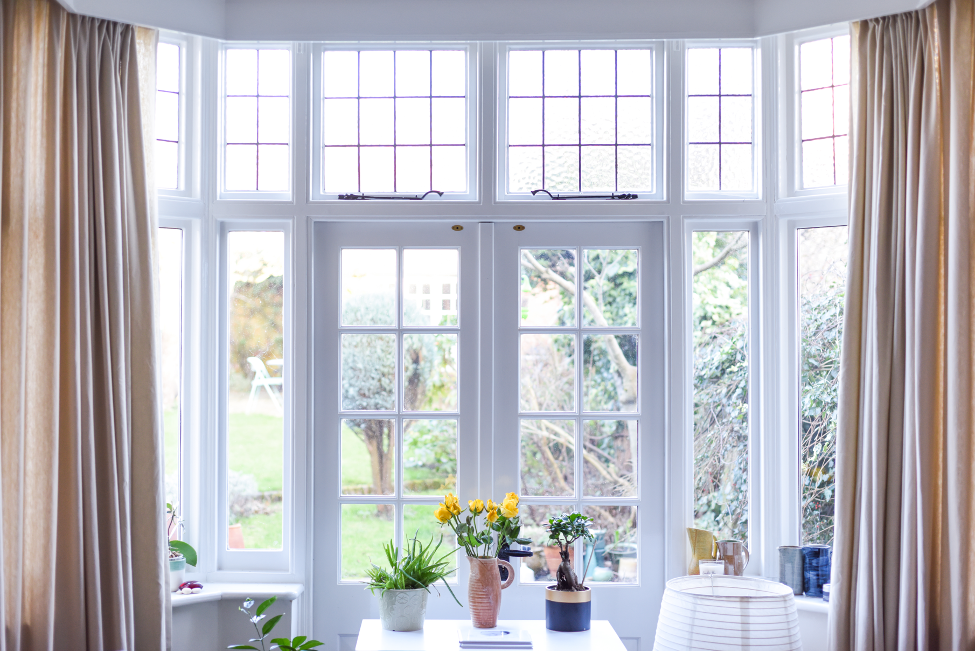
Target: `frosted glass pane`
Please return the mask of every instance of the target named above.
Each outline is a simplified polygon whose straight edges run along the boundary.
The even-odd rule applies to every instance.
[[[615,191],[615,152],[614,147],[582,147],[581,152],[581,188],[582,192],[595,191]]]
[[[719,50],[715,48],[695,48],[687,50],[687,95],[714,95],[719,93]]]
[[[360,149],[360,174],[361,192],[394,192],[394,154],[393,147],[366,147]]]
[[[578,95],[579,87],[578,56],[578,50],[549,50],[544,52],[544,91],[546,96]]]
[[[431,189],[430,174],[430,152],[428,147],[396,147],[396,179],[397,183],[396,190],[402,192],[426,191]]]
[[[257,139],[257,100],[253,97],[227,97],[226,102],[226,118],[225,137],[227,143],[255,143]]]
[[[521,496],[574,496],[574,482],[575,422],[568,420],[520,420],[520,456],[519,463]]]
[[[752,97],[721,97],[721,125],[720,134],[722,142],[752,142]]]
[[[156,141],[155,150],[155,159],[154,163],[156,171],[156,181],[158,189],[178,189],[178,144],[169,142]]]
[[[394,141],[394,99],[361,99],[360,104],[360,144],[367,145],[392,145]]]
[[[466,122],[465,99],[461,98],[446,99],[442,98],[433,98],[432,103],[432,138],[434,144],[466,144]]]
[[[325,147],[323,155],[323,192],[340,193],[356,192],[359,186],[358,177],[358,153],[356,148],[337,148]]]
[[[650,144],[652,127],[651,122],[651,98],[618,98],[618,135],[617,142],[624,144]]]
[[[398,96],[426,96],[430,95],[431,61],[429,51],[399,51],[395,53],[396,65],[396,92]]]
[[[323,114],[322,127],[323,143],[327,145],[357,145],[358,131],[358,101],[354,99],[344,99],[330,100],[323,100]]]
[[[689,145],[687,149],[688,164],[688,189],[694,191],[719,190],[719,145]]]
[[[179,95],[174,93],[162,92],[156,92],[156,138],[175,141],[179,140]]]
[[[290,79],[290,52],[286,50],[279,50],[263,49],[258,51],[259,81],[258,91],[260,95],[283,96],[289,95]]]
[[[721,149],[721,189],[731,191],[751,191],[753,184],[752,145],[723,145]]]
[[[689,142],[719,142],[719,97],[688,97],[687,129]]]
[[[227,145],[225,156],[225,189],[229,191],[244,190],[256,190],[257,184],[257,145]]]
[[[364,97],[392,97],[394,89],[394,59],[392,51],[361,51],[360,56],[360,95]]]
[[[456,146],[452,147],[432,147],[433,175],[433,189],[451,192],[451,191],[462,192],[467,191],[467,163],[465,147]]]
[[[466,51],[457,50],[453,51],[436,51],[432,53],[432,94],[436,96],[466,96],[466,71]]]
[[[833,83],[836,85],[849,83],[851,63],[850,58],[850,37],[846,35],[833,38]]]
[[[833,133],[836,135],[843,135],[848,133],[849,127],[849,115],[850,109],[849,88],[848,84],[834,88],[834,99],[833,103],[834,115],[834,126]]]
[[[549,191],[576,192],[579,188],[579,147],[544,147],[545,187]]]
[[[580,58],[581,95],[615,95],[615,50],[581,50]]]
[[[617,54],[617,94],[622,95],[651,95],[651,52],[647,50],[619,50]]]
[[[408,411],[457,411],[457,350],[458,334],[403,334],[403,410]],[[442,288],[438,282],[432,289],[432,294],[425,300],[429,310],[425,311],[429,322],[436,325],[450,323],[451,318],[457,319],[456,311],[452,306],[446,315],[442,310],[442,296],[433,292]],[[436,260],[441,250],[416,252]],[[457,262],[457,249],[443,252],[452,255]],[[435,275],[438,270],[430,268],[431,276]]]
[[[403,292],[404,311],[403,326],[454,326],[458,324],[458,282],[459,254],[457,249],[405,249],[403,261],[404,269]],[[429,364],[434,363],[436,355],[434,351],[424,356]],[[443,357],[449,352],[441,347],[437,353]],[[433,409],[449,409],[445,406]],[[439,340],[445,344],[449,340]]]
[[[843,136],[834,139],[835,151],[835,183],[839,185],[845,185],[848,181],[849,158],[848,141],[848,136]]]
[[[258,145],[258,191],[287,191],[289,178],[289,147],[285,145]]]
[[[636,412],[637,384],[636,379],[637,367],[638,335],[583,335],[583,411],[593,411]]]
[[[509,96],[542,96],[542,51],[510,51],[508,71],[509,79]]]
[[[509,145],[542,144],[542,99],[509,99],[508,125],[509,129]]]
[[[575,345],[574,336],[565,334],[542,334],[534,333],[520,335],[520,410],[537,412],[561,412],[574,410],[575,366],[574,355]]]
[[[370,249],[346,248],[341,250],[341,322],[343,326],[393,326],[395,322],[395,309],[397,266],[396,249]]]
[[[753,88],[753,56],[754,52],[752,48],[722,48],[721,53],[721,94],[752,94]]]
[[[252,49],[228,49],[225,53],[226,94],[231,95],[257,95],[257,51]]]
[[[324,51],[322,65],[322,89],[324,97],[356,97],[358,93],[358,53],[353,51]]]
[[[831,136],[833,127],[832,88],[820,89],[801,93],[801,134],[802,140]]]
[[[831,38],[803,43],[800,47],[800,89],[805,90],[826,87],[832,85],[832,65]]]
[[[802,142],[802,180],[804,188],[809,188],[829,186],[834,184],[834,176],[833,161],[834,155],[832,139],[825,138],[818,140]]]
[[[578,135],[578,98],[545,98],[544,103],[544,142],[548,144],[575,144],[579,142]]]
[[[156,74],[156,89],[177,93],[180,91],[180,45],[160,42],[157,47]]]
[[[509,164],[509,192],[526,192],[543,187],[542,180],[542,147],[513,147],[508,150]]]
[[[273,97],[267,98],[261,97],[258,101],[258,143],[289,143],[289,99],[285,97]]]
[[[651,167],[651,146],[640,146],[628,147],[620,146],[618,150],[618,178],[617,187],[618,191],[647,192],[652,190]]]
[[[426,98],[417,98],[401,99],[397,98],[396,103],[396,136],[398,144],[430,144],[431,133],[430,100]]]
[[[615,140],[615,100],[612,96],[608,98],[581,98],[581,142],[588,144],[613,144]]]

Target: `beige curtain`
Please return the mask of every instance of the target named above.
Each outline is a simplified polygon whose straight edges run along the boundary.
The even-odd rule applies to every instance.
[[[167,603],[160,417],[158,412],[154,334],[154,275],[155,197],[149,181],[140,86],[154,70],[156,32],[70,14],[52,0],[0,0],[0,353],[0,610],[3,616],[0,644],[4,649],[159,649],[166,646]]]
[[[974,0],[940,0],[922,10],[854,23],[850,197],[850,262],[843,342],[837,460],[836,530],[831,593],[830,634],[833,649],[974,649],[974,308]]]

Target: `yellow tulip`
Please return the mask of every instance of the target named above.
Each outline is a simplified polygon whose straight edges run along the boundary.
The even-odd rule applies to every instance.
[[[484,505],[482,499],[476,499],[468,501],[470,511],[473,515],[477,515],[484,510]]]
[[[437,520],[442,524],[447,522],[451,517],[451,512],[441,503],[436,510],[434,514]]]
[[[520,500],[518,495],[513,492],[507,493],[503,502],[513,501],[517,506]]]
[[[494,523],[497,521],[498,517],[497,511],[493,509],[489,511],[486,518],[489,523]]]

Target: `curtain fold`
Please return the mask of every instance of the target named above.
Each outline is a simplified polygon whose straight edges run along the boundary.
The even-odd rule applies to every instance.
[[[832,649],[974,649],[974,643],[974,125],[974,0],[939,0],[921,10],[852,24],[852,123],[849,226],[850,254],[840,380],[835,544],[829,629]]]
[[[146,76],[154,71],[155,31],[71,14],[51,0],[2,0],[0,21],[0,403],[0,607],[4,620],[0,646],[5,649],[161,649],[168,645],[161,418],[158,410],[154,314],[155,193],[148,175],[145,99]]]

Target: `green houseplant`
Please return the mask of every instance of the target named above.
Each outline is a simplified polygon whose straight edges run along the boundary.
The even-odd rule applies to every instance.
[[[228,649],[247,650],[265,650],[265,641],[284,614],[273,616],[259,627],[260,623],[268,616],[264,612],[276,602],[277,596],[272,596],[260,604],[252,615],[250,610],[255,601],[249,596],[238,609],[246,615],[254,626],[257,636],[249,639],[249,643],[259,643],[261,648],[246,644],[228,646]],[[270,650],[295,651],[304,651],[313,650],[318,646],[322,646],[322,642],[303,636],[297,636],[291,639],[284,637],[271,639]]]
[[[168,546],[169,550],[168,559],[170,574],[170,592],[176,591],[183,582],[186,565],[196,567],[197,561],[197,553],[191,545],[179,539],[180,533],[184,527],[182,518],[180,518],[176,510],[171,503],[166,503],[167,530]]]
[[[593,544],[594,536],[588,527],[593,523],[593,519],[579,513],[565,514],[549,519],[549,541],[559,547],[561,561],[556,573],[557,583],[546,588],[546,618],[547,628],[556,631],[584,631],[590,629],[591,611],[591,591],[579,581],[573,568],[570,554],[571,546],[579,539],[583,539]],[[593,557],[594,546],[591,544],[589,557],[582,577],[586,577]]]
[[[423,544],[415,537],[409,539],[402,557],[398,548],[393,545],[393,540],[383,545],[389,568],[383,568],[372,563],[368,573],[367,587],[374,595],[379,590],[381,624],[384,629],[394,631],[415,631],[422,628],[431,586],[441,581],[458,604],[462,607],[445,578],[456,570],[449,567],[448,559],[457,551],[453,550],[438,557],[441,541],[435,544],[433,538],[427,545]]]

